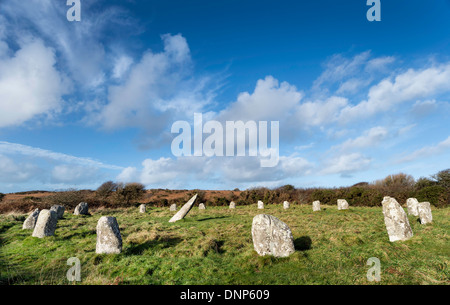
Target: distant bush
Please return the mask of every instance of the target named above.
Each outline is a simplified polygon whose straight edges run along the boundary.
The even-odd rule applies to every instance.
[[[448,189],[440,185],[431,185],[433,186],[428,186],[421,189],[415,193],[415,197],[417,198],[419,202],[427,201],[436,206],[437,207],[444,207],[450,205],[450,195]]]
[[[5,196],[5,194],[1,193],[0,194],[0,203],[2,201]]]
[[[126,183],[128,184],[119,183],[117,184],[117,188],[115,192],[115,195],[117,203],[125,203],[126,205],[130,205],[131,201],[137,201],[142,198],[145,192],[145,187],[143,184],[134,182],[135,183]]]
[[[99,186],[96,191],[98,196],[104,199],[111,195],[113,192],[117,190],[118,184],[112,181],[108,181]]]

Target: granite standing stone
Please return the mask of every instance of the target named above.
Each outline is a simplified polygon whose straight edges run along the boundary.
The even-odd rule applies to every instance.
[[[74,213],[74,215],[89,215],[88,207],[88,203],[84,202],[82,202],[76,206]]]
[[[57,216],[58,220],[63,218],[64,213],[65,211],[65,207],[60,205],[54,205],[49,209],[56,212],[57,214]]]
[[[338,210],[347,210],[349,207],[348,202],[344,199],[338,199],[337,202]]]
[[[283,204],[283,208],[285,209],[289,209],[290,207],[290,203],[288,201],[284,201]]]
[[[257,206],[258,204],[258,209],[264,209],[264,203],[262,201],[258,201]]]
[[[104,216],[99,219],[96,229],[97,234],[96,251],[97,254],[118,254],[122,252],[122,240],[119,228],[117,221],[115,217],[108,216]]]
[[[235,201],[234,203],[233,200],[230,204],[229,208],[231,209],[235,209],[236,207]]]
[[[432,215],[431,206],[429,202],[422,202],[418,204],[418,212],[421,224],[427,224],[432,222]]]
[[[404,241],[410,239],[413,235],[413,233],[409,223],[407,215],[403,209],[397,201],[393,198],[386,196],[382,202],[384,218],[387,231],[389,236],[389,241],[394,242],[400,240]]]
[[[206,208],[204,203],[200,203],[199,205],[199,209],[201,210],[205,210]]]
[[[175,222],[180,220],[184,218],[189,212],[192,208],[194,204],[198,194],[196,194],[169,220],[169,222]]]
[[[23,225],[23,229],[33,230],[35,227],[40,211],[37,207],[31,214],[30,214],[24,222]]]
[[[419,212],[418,207],[419,203],[417,199],[415,198],[408,198],[406,203],[407,205],[407,211],[409,215],[418,216],[419,216]]]
[[[176,204],[172,204],[170,207],[170,211],[176,211],[177,209],[177,205]]]
[[[263,214],[261,214],[254,217],[252,225],[252,238],[255,251],[261,256],[268,255],[272,255],[276,257],[286,257],[295,252],[292,233],[289,227],[283,222],[274,216]]]
[[[39,214],[32,236],[35,237],[41,238],[49,236],[53,236],[55,232],[57,223],[57,216],[56,212],[50,210],[44,209]]]
[[[321,209],[320,205],[320,201],[315,201],[312,203],[313,211],[320,211]]]
[[[142,213],[146,213],[146,205],[145,204],[141,204],[139,207],[139,212]]]

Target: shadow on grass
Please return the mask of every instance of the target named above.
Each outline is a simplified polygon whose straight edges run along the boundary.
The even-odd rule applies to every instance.
[[[145,251],[151,248],[159,247],[162,248],[166,248],[175,246],[181,242],[184,241],[180,238],[168,238],[170,239],[156,240],[148,241],[144,243],[140,244],[131,244],[125,249],[124,254],[127,255],[140,255]]]
[[[300,251],[304,251],[309,250],[311,249],[312,241],[310,237],[308,236],[303,236],[294,240],[294,244],[295,250]]]
[[[218,217],[212,217],[196,220],[199,221],[203,221],[214,220],[226,218],[230,218],[230,216],[220,216]]]

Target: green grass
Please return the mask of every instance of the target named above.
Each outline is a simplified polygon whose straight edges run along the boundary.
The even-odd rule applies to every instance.
[[[267,205],[264,211],[259,210],[253,205],[230,210],[225,207],[209,207],[201,212],[195,206],[184,220],[174,223],[167,223],[173,214],[166,208],[148,208],[146,214],[140,214],[137,209],[99,210],[91,216],[75,216],[66,212],[65,218],[59,221],[55,236],[42,239],[31,237],[31,231],[22,230],[22,224],[25,217],[21,215],[0,215],[0,284],[71,284],[66,278],[66,272],[72,267],[65,264],[70,257],[77,257],[81,262],[81,284],[145,284],[168,285],[193,284],[228,285],[251,284],[285,285],[296,284],[450,284],[448,267],[450,255],[450,208],[433,210],[433,224],[421,225],[414,216],[409,218],[415,236],[409,241],[390,243],[385,227],[381,208],[353,207],[346,211],[338,211],[336,206],[322,206],[322,211],[313,213],[310,206],[293,206],[288,210],[283,210],[281,205]],[[296,252],[288,258],[259,257],[253,248],[251,233],[252,218],[259,213],[270,214],[285,222],[291,229],[295,240]],[[119,224],[123,241],[123,252],[118,255],[99,255],[95,253],[96,237],[96,225],[99,218],[106,215],[115,216]],[[378,257],[381,262],[381,283],[368,282],[366,275],[371,266],[365,264],[370,257]]]

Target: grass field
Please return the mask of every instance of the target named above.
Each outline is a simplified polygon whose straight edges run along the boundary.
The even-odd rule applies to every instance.
[[[66,211],[65,218],[59,221],[55,236],[42,239],[31,237],[31,231],[21,229],[26,215],[0,215],[0,284],[75,284],[67,281],[66,274],[71,267],[66,264],[69,257],[77,257],[81,262],[81,284],[154,284],[158,285],[209,284],[232,285],[349,284],[450,284],[448,267],[450,258],[450,208],[433,210],[433,224],[421,225],[414,216],[408,217],[414,233],[413,239],[403,242],[390,243],[385,227],[381,208],[353,207],[345,211],[338,211],[336,206],[322,205],[322,211],[313,213],[310,205],[296,205],[285,211],[281,205],[269,205],[262,211],[253,206],[238,206],[234,211],[224,207],[209,207],[201,212],[196,205],[185,219],[175,223],[167,223],[173,214],[168,208],[147,208],[147,214],[138,214],[138,208],[92,211],[92,216],[76,216]],[[287,258],[259,257],[253,249],[251,233],[252,218],[261,213],[273,215],[286,223],[292,229],[296,252]],[[96,225],[99,218],[106,215],[115,216],[119,224],[123,241],[123,252],[118,255],[99,255],[95,253],[96,237]],[[381,262],[381,282],[368,282],[366,275],[371,266],[365,264],[370,257],[377,257]]]

